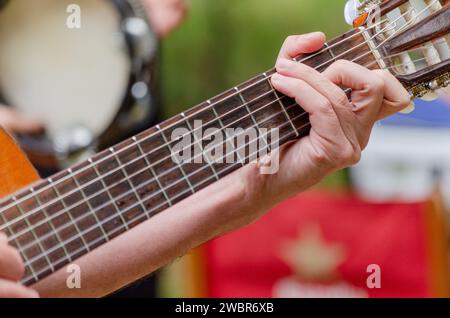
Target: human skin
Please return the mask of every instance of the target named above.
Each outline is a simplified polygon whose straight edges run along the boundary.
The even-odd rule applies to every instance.
[[[296,55],[317,51],[324,45],[325,37],[321,32],[288,37],[282,48],[276,64],[277,73],[272,77],[272,84],[278,91],[295,99],[309,114],[312,128],[309,136],[284,146],[279,150],[280,168],[277,174],[261,175],[259,164],[250,164],[97,249],[76,261],[81,269],[81,289],[70,289],[66,287],[67,271],[62,269],[28,289],[17,283],[23,273],[23,265],[18,253],[9,246],[4,235],[0,240],[0,297],[26,297],[37,296],[36,290],[42,297],[100,297],[111,293],[145,276],[186,253],[191,249],[211,239],[252,223],[278,203],[311,187],[330,173],[357,163],[368,142],[371,131],[375,122],[407,107],[410,102],[409,94],[390,73],[379,70],[372,71],[347,61],[337,61],[321,74],[310,67],[291,61]],[[351,103],[340,87],[345,86],[352,89]]]

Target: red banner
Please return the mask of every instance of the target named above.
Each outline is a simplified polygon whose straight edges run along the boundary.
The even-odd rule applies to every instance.
[[[353,197],[340,197],[318,193],[310,193],[298,197],[282,204],[257,223],[232,234],[218,239],[207,245],[208,279],[209,296],[214,297],[419,297],[427,297],[431,296],[427,262],[425,216],[426,204],[377,204],[369,203]]]

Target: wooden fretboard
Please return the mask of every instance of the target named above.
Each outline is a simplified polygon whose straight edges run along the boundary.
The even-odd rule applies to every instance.
[[[31,285],[133,227],[172,206],[248,163],[255,154],[250,152],[252,142],[270,151],[276,145],[270,139],[260,135],[257,139],[249,141],[245,150],[239,149],[235,139],[223,140],[224,154],[232,155],[234,163],[176,163],[171,156],[172,150],[177,141],[172,141],[172,132],[178,128],[185,128],[192,132],[193,147],[203,148],[211,141],[202,139],[202,135],[194,132],[195,121],[203,121],[202,133],[211,128],[225,129],[230,128],[279,128],[280,145],[308,134],[310,129],[308,115],[292,100],[273,90],[270,80],[273,69],[206,102],[106,151],[100,153],[91,159],[17,193],[0,203],[0,230],[7,234],[12,245],[18,248],[25,262],[26,272],[23,284]],[[353,60],[362,65],[376,66],[363,37],[358,30],[354,30],[327,43],[323,50],[310,56],[306,61],[304,55],[296,59],[322,71],[337,59]]]

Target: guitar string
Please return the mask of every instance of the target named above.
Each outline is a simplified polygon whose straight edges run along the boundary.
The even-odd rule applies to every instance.
[[[148,197],[144,200],[149,200],[181,182],[185,182],[185,179],[191,177],[205,169],[203,168],[191,172],[190,174],[174,183],[164,186],[166,187]],[[33,230],[50,221],[79,206],[79,205],[66,207],[66,211],[60,211],[53,215],[47,220],[42,220],[41,223],[35,224]],[[118,196],[114,197],[115,201],[121,200],[128,195],[132,194],[134,191],[146,186],[155,181],[151,179]],[[126,181],[148,170],[148,166],[143,168],[132,175],[129,175],[116,184],[111,185],[103,190],[102,193],[107,191],[121,183]],[[111,203],[107,202],[92,210],[90,214],[100,211]],[[13,240],[27,233],[26,231],[21,233],[17,233],[9,239]],[[281,98],[278,98],[270,102],[269,106],[285,98],[289,98],[286,95]],[[67,224],[54,230],[58,231],[62,231],[73,224]],[[90,215],[85,215],[73,220],[73,222],[79,222]],[[22,250],[25,251],[37,242],[33,242],[24,247],[23,245]],[[175,167],[162,174],[160,177],[172,171],[180,169],[179,167]],[[40,241],[43,240],[55,234],[49,233],[42,237],[41,236]],[[281,114],[280,112],[264,120],[267,121]],[[93,196],[84,198],[89,200],[99,195],[96,192]],[[231,139],[227,139],[224,142],[225,145]],[[416,62],[424,59],[418,59],[411,62]],[[128,211],[126,210],[121,212],[124,213]],[[290,109],[288,105],[286,110]],[[398,64],[394,66],[401,66]],[[260,109],[256,111],[262,110]],[[260,124],[265,122],[261,122]]]
[[[395,20],[393,21],[386,27],[374,36],[372,39],[379,34],[383,32],[383,30],[390,26],[390,25],[395,23],[396,21],[397,20],[407,14],[409,12],[405,12],[405,13]],[[418,14],[418,15],[406,23],[405,26],[406,26],[417,18],[421,13]],[[336,43],[324,50],[321,51],[324,51],[328,50],[332,47],[338,45],[339,41],[338,43]],[[366,30],[374,27],[384,22],[382,21],[368,28]],[[351,36],[350,38],[358,34],[360,34],[365,30],[362,30],[362,31],[358,33]],[[304,59],[305,61],[313,56],[309,56]],[[55,184],[51,184],[50,188],[55,186]],[[45,189],[41,189],[38,191],[45,191]],[[95,162],[92,164],[97,164],[100,162]],[[26,200],[25,198],[21,198],[21,200]],[[74,177],[72,176],[68,176],[67,178]],[[267,79],[267,77],[263,79],[263,81]],[[86,167],[83,169],[87,169],[90,167]],[[429,6],[430,6],[434,3],[430,3]],[[62,179],[57,181],[62,182]],[[428,8],[425,8],[425,9],[421,11],[424,11]],[[317,54],[321,53],[320,52],[320,51],[316,53]],[[343,42],[347,40],[345,40],[340,41]],[[365,41],[363,44],[369,41]],[[254,83],[255,86],[258,83]],[[164,129],[168,129],[170,127],[168,127]],[[123,151],[126,149],[120,149]],[[132,146],[134,145],[130,145],[130,147]],[[118,153],[114,154],[117,155]],[[80,171],[76,172],[79,173]],[[346,52],[342,53],[345,54],[345,53]],[[195,114],[190,115],[191,116]],[[36,193],[33,194],[36,195]],[[247,89],[249,88],[248,86]]]
[[[148,170],[148,165],[142,169],[135,172],[129,175],[125,178],[121,179],[114,184],[110,185],[102,190],[101,192],[95,193],[89,196],[85,197],[83,201],[76,202],[72,205],[65,208],[66,211],[61,211],[55,212],[52,216],[48,221],[50,221],[62,215],[60,212],[66,212],[73,209],[78,207],[82,204],[87,200],[94,198],[100,194],[105,193],[123,182],[128,181],[134,177]],[[243,117],[245,118],[250,116],[255,113],[260,111],[264,108],[270,106],[286,97],[285,95],[281,98],[277,98],[266,105],[259,108],[251,113]],[[174,171],[179,169],[179,167],[175,167],[157,176],[160,178]],[[130,194],[132,190],[119,195],[113,199],[119,200],[126,196]],[[15,233],[10,239],[13,240],[27,233],[27,232]],[[138,161],[143,159],[140,156],[127,163],[131,164]],[[229,127],[243,119],[241,118],[240,120],[233,122],[222,128],[225,129]],[[46,220],[44,220],[40,223],[34,225],[34,228],[44,225]],[[97,211],[105,207],[102,205],[96,208]],[[275,91],[269,91],[269,92],[259,97],[261,97],[272,93]],[[413,64],[414,63],[425,59],[412,60]],[[397,64],[395,65],[388,68],[391,68],[403,65],[401,64]],[[78,192],[78,190],[71,193],[65,193],[68,195]],[[153,182],[155,180],[150,178],[149,182]],[[61,228],[57,228],[56,231],[62,230]],[[140,184],[136,189],[144,185]],[[113,171],[120,171],[120,168]],[[365,67],[369,67],[369,65],[365,65]],[[209,137],[204,137],[205,140]],[[106,206],[110,203],[105,203]],[[225,142],[229,141],[228,138]],[[385,60],[388,57],[384,57]],[[377,63],[373,62],[369,64]],[[280,114],[276,114],[277,117]]]
[[[180,182],[186,182],[186,179],[195,175],[198,173],[212,168],[208,166],[206,167],[201,167],[175,182],[168,185],[156,192],[144,198],[144,200],[149,200],[156,196],[161,194],[168,190]],[[40,223],[34,224],[33,227],[26,229],[21,233],[17,233],[10,237],[10,240],[14,240],[26,234],[31,230],[33,230],[51,221],[66,212],[66,211],[61,210],[59,215],[52,215],[52,217],[47,220],[45,219],[40,221]],[[83,215],[74,220],[75,222],[80,221],[92,214],[101,210],[111,204],[111,201],[108,201],[89,212],[89,215]],[[155,177],[146,181],[136,187],[135,190],[139,190],[155,181]],[[262,124],[280,115],[284,114],[284,109],[267,118],[258,124]],[[116,197],[115,200],[119,200],[133,193],[133,188]],[[26,250],[37,243],[35,242],[31,242],[19,249],[21,251]],[[68,223],[61,227],[54,229],[59,232],[72,224]],[[281,98],[270,102],[267,106],[276,103],[284,98],[288,98],[286,95]],[[50,231],[49,233],[37,240],[39,241],[43,240],[53,235]],[[223,141],[223,145],[238,136],[232,136]],[[149,169],[145,167],[135,174],[135,176]],[[129,177],[119,182],[119,184],[128,180],[133,177]],[[179,169],[179,167],[170,168],[171,171],[175,171]],[[193,158],[194,160],[198,157],[203,155],[203,153],[197,155]],[[293,105],[289,105],[285,110],[290,110]],[[128,212],[128,208],[121,213]],[[303,116],[307,115],[306,111],[302,115]],[[71,207],[66,210],[74,209]],[[254,125],[250,128],[258,126]],[[239,149],[235,149],[236,152]]]
[[[171,158],[168,156],[153,164],[143,168],[132,174],[128,175],[128,178],[123,178],[117,181],[113,184],[105,188],[101,191],[95,193],[85,198],[88,200],[94,198],[99,195],[111,189],[119,184],[132,178],[143,172],[148,171],[149,168],[154,168],[158,164],[164,162],[164,159]],[[266,108],[273,105],[275,103],[280,101],[288,96],[283,96],[283,97],[272,100],[268,103],[257,109],[249,113],[235,121],[223,127],[220,131],[240,122],[244,119],[248,119],[256,113],[261,111]],[[167,171],[152,178],[147,181],[154,182],[156,178],[160,178],[178,169],[182,166],[176,166]],[[141,155],[136,158],[128,162],[125,166],[130,165],[139,161],[143,159],[149,155]],[[77,207],[86,200],[82,200],[75,203],[66,208],[69,210]],[[62,199],[76,193],[80,191],[80,188],[77,188],[65,194],[65,197],[62,197]],[[59,203],[59,198],[58,200],[50,201],[46,203],[47,206],[43,205],[40,209],[44,209],[49,206],[50,206],[54,203]],[[124,168],[120,166],[109,173],[104,175],[103,178],[115,172],[119,172]],[[83,186],[87,186],[91,185],[101,179],[99,178],[90,181],[90,183],[83,184]],[[15,239],[19,236],[26,234],[26,230],[25,232],[18,233],[10,238]],[[269,94],[273,94],[275,91],[272,90],[255,99],[256,100],[264,96]],[[6,226],[0,227],[0,231],[1,231],[7,228]],[[46,223],[36,224],[36,228],[37,227]],[[120,196],[115,199],[119,199],[123,196]],[[63,210],[54,213],[64,212]],[[16,221],[18,219],[15,219],[10,222]],[[51,215],[55,217],[60,215]],[[165,146],[169,145],[170,147],[170,142]],[[31,213],[35,211],[31,211],[27,213]],[[7,223],[4,225],[12,225]],[[280,114],[276,114],[277,117]],[[204,140],[207,136],[203,138]]]
[[[95,193],[81,201],[78,202],[69,207],[57,212],[48,220],[44,220],[34,226],[36,228],[52,220],[66,212],[83,204],[85,200],[89,200],[99,195],[100,194],[105,193],[119,184],[125,181],[130,181],[130,179],[143,172],[147,170],[149,167],[146,167],[128,176],[103,189],[99,192]],[[264,106],[243,117],[245,118],[251,116],[255,113],[260,111],[264,108],[270,106],[274,103],[282,99],[278,98]],[[157,176],[159,178],[181,168],[179,166],[175,166],[175,167]],[[119,196],[114,198],[115,201],[119,200],[132,192],[134,190],[131,190]],[[23,235],[27,233],[26,230],[21,233],[18,233],[11,237],[12,240]],[[142,159],[145,156],[140,156],[130,162],[126,163],[129,165]],[[106,202],[105,204],[98,207],[94,212],[100,210],[106,206],[110,204],[110,202]],[[274,91],[270,91],[254,99],[256,100],[268,94],[274,93]],[[222,130],[226,128],[231,126],[240,121],[238,120],[221,129]],[[79,191],[75,190],[71,192],[65,194],[68,196]],[[148,181],[149,183],[155,181],[156,177]],[[112,171],[120,171],[122,167],[120,167]],[[163,158],[160,162],[166,159],[170,158],[170,156]],[[158,162],[150,166],[151,167],[154,167]],[[207,137],[204,137],[205,140]],[[143,186],[142,184],[139,186]]]
[[[298,62],[303,63],[339,45],[368,30],[370,30],[385,22],[385,19],[361,31],[351,35],[349,37],[324,48],[319,51],[307,56]],[[8,209],[33,197],[34,196],[39,194],[66,180],[70,179],[73,176],[66,176],[51,186],[46,186],[32,194],[29,194],[20,198],[15,202],[7,205],[0,208],[0,213],[1,213]],[[160,133],[172,128],[183,121],[199,114],[206,109],[203,109],[188,115],[186,118],[177,121],[171,124],[160,131],[156,132],[144,137],[139,143],[155,136]],[[84,167],[78,171],[73,172],[78,174],[100,163],[117,155],[135,145],[135,142],[114,153],[102,158],[98,161]],[[242,90],[234,93],[222,99],[208,105],[208,107],[212,107],[226,100],[231,97],[235,96],[265,81],[268,78],[264,78],[246,87]],[[259,75],[247,81],[249,82],[261,76]],[[0,201],[8,201],[12,196]],[[369,43],[367,41],[361,44]]]
[[[304,114],[303,113],[303,115],[304,115]]]
[[[58,245],[53,247],[47,251],[48,254],[53,252],[75,240],[79,239],[83,235],[93,230],[98,229],[105,224],[117,217],[118,216],[111,216],[103,220],[102,220],[100,224],[96,224],[90,228],[86,229],[79,234],[74,236]],[[106,238],[101,237],[89,243],[81,249],[76,250],[65,256],[70,258],[75,255],[84,250],[89,250],[90,246],[96,244],[100,240],[106,240]],[[113,235],[116,231],[123,230],[124,226],[133,224],[138,219],[142,218],[142,214],[131,219],[119,228],[114,229],[109,235]],[[32,265],[46,255],[46,253],[42,253],[25,262],[25,267]],[[22,280],[27,281],[35,275],[39,276],[52,268],[49,266],[35,273],[31,276],[27,276]],[[195,187],[199,186],[216,177],[212,176],[195,184]],[[291,131],[280,139],[280,141],[287,137],[288,139],[295,135],[295,131]],[[237,167],[235,166],[240,164],[236,163],[225,168],[221,173]],[[175,197],[177,198],[189,193],[190,189],[186,189]],[[163,204],[149,210],[150,214],[168,203]],[[60,261],[65,262],[65,258],[60,258],[52,264],[57,266]],[[280,129],[290,125],[290,123],[286,122],[279,127],[276,127]],[[307,123],[298,129],[303,129],[309,126],[311,124]],[[259,136],[256,140],[248,141],[250,142],[244,146],[246,147],[260,138]],[[249,154],[249,158],[259,153],[258,149],[255,153]],[[301,114],[293,119],[294,120],[301,118],[305,114]],[[287,107],[294,107],[298,105],[294,103]],[[227,153],[223,158],[226,158]],[[281,115],[284,112],[280,112]]]
[[[60,198],[56,198],[58,199],[53,201],[48,202],[42,207],[37,208],[22,215],[4,224],[8,227],[15,222],[18,222],[31,215],[55,203],[60,202],[58,201],[64,198],[64,197]],[[90,183],[84,185],[81,188],[88,186],[93,183],[96,182],[102,178],[106,177],[107,175],[105,175],[95,179],[91,180]],[[332,59],[331,59],[316,68],[320,68],[328,63],[332,62],[332,60],[337,58],[339,56],[337,56]],[[351,49],[339,55],[341,56],[347,54],[355,49],[355,47]],[[54,183],[53,182],[52,187],[48,187],[48,189],[53,189],[51,188],[58,184],[63,180],[57,180],[59,181]],[[34,195],[38,194],[46,190],[47,189],[38,189],[40,190],[34,192]],[[11,204],[11,207],[15,206],[16,205],[21,203],[19,198],[15,203]],[[260,81],[260,83],[266,80],[270,77],[265,77],[264,79]],[[171,143],[166,143],[161,147],[167,147],[167,145]],[[373,38],[381,33],[382,31],[378,32]],[[360,44],[361,45],[365,44],[369,41],[366,41]],[[122,165],[120,168],[126,167],[128,165]],[[145,155],[147,156],[152,154],[152,152],[151,152],[147,154]],[[0,227],[0,230],[7,228],[5,227]],[[0,213],[5,212],[0,209]],[[80,190],[78,187],[75,192]],[[119,152],[115,154],[116,156],[121,152]],[[90,167],[86,167],[82,169],[87,169]],[[70,176],[65,179],[70,178],[74,176]],[[21,198],[23,203],[24,199],[26,198]],[[70,195],[68,192],[65,196]],[[394,20],[391,24],[395,23],[395,21]],[[126,149],[121,149],[122,152]],[[6,207],[5,210],[6,210],[10,207]],[[97,165],[98,165],[98,161],[97,163],[93,163]],[[120,169],[115,170],[119,172]],[[78,174],[81,171],[77,171]],[[138,142],[141,142],[145,139],[142,140]],[[113,173],[114,172],[110,172],[109,174]],[[389,27],[388,25],[385,29]],[[305,60],[309,59],[307,57]],[[134,145],[130,145],[130,147],[132,146]],[[141,157],[139,160],[142,159]],[[356,60],[359,58],[355,59]],[[301,62],[303,61],[298,61]]]
[[[175,184],[168,186],[166,189],[166,190],[173,186]],[[126,210],[121,212],[124,213],[128,210],[131,209],[129,208]],[[178,183],[182,181],[184,182],[184,180],[181,180],[176,183]],[[149,198],[145,198],[145,200],[149,200]],[[135,207],[136,203],[135,205],[130,208],[132,208]],[[114,214],[113,218],[116,217]],[[304,115],[306,114],[302,114],[302,116]],[[197,174],[195,173],[197,172],[193,173],[193,174]],[[164,205],[166,204],[168,203],[164,203]],[[226,139],[225,144],[227,141]],[[117,201],[117,198],[116,199]]]
[[[41,259],[45,256],[61,248],[65,244],[69,244],[73,241],[79,239],[84,235],[89,232],[99,228],[105,224],[113,220],[118,215],[113,215],[101,221],[101,223],[84,230],[78,235],[67,240],[58,245],[53,247],[45,253],[45,252],[37,256],[25,263],[25,266],[30,266]],[[108,239],[103,237],[99,237],[78,249],[70,252],[70,255],[65,255],[64,257],[54,261],[52,265],[46,268],[42,269],[38,272],[23,279],[22,282],[26,283],[27,282],[42,274],[54,267],[58,266],[60,262],[67,262],[66,257],[70,259],[77,254],[86,250],[90,251],[91,247],[94,247],[97,243]],[[108,235],[114,235],[117,231],[121,231],[125,227],[132,225],[135,221],[139,221],[144,215],[138,215],[129,220],[124,224],[108,233]],[[148,211],[148,218],[151,218],[150,214],[168,203],[164,202],[163,203],[155,207]],[[214,176],[211,176],[192,186],[196,187],[210,181],[210,179],[214,179]],[[188,188],[173,198],[176,199],[186,194],[189,194],[190,190]],[[129,207],[121,213],[126,213],[126,211],[140,205],[137,203]],[[219,172],[222,173],[236,166],[232,165]],[[296,132],[290,132],[279,140],[282,140],[287,137]],[[306,128],[311,123],[308,123],[299,128],[299,130]],[[302,114],[291,120],[295,121],[306,114]],[[286,110],[298,104],[294,103],[286,107]],[[151,196],[146,198],[142,198],[141,201],[151,200]],[[253,155],[257,155],[258,151],[252,154],[249,154],[249,160]],[[168,186],[164,189],[169,189],[177,183]],[[284,126],[289,126],[289,123],[284,123],[280,128]],[[256,141],[254,140],[248,143],[245,147]],[[425,60],[424,59],[414,60],[411,62],[416,62],[420,60]],[[227,157],[228,154],[225,154],[223,159]],[[227,140],[224,141],[224,145],[227,141]],[[399,64],[394,66],[401,66]],[[256,139],[262,138],[260,136]],[[278,115],[283,113],[279,112]],[[238,149],[234,151],[240,150]]]
[[[116,199],[117,201],[117,198]]]

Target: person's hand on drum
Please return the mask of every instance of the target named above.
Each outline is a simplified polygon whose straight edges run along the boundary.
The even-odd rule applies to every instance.
[[[43,124],[36,120],[23,115],[18,113],[14,110],[6,106],[0,105],[0,126],[4,128],[10,132],[14,134],[21,133],[33,134],[41,132],[44,130]]]
[[[39,297],[38,293],[31,289],[25,287],[17,282],[22,278],[24,271],[24,265],[18,252],[18,251],[9,245],[6,235],[0,231],[0,298],[35,298]]]
[[[144,0],[144,4],[150,23],[152,26],[154,31],[160,38],[164,38],[168,35],[177,27],[182,23],[186,15],[187,11],[187,4],[185,0]]]

